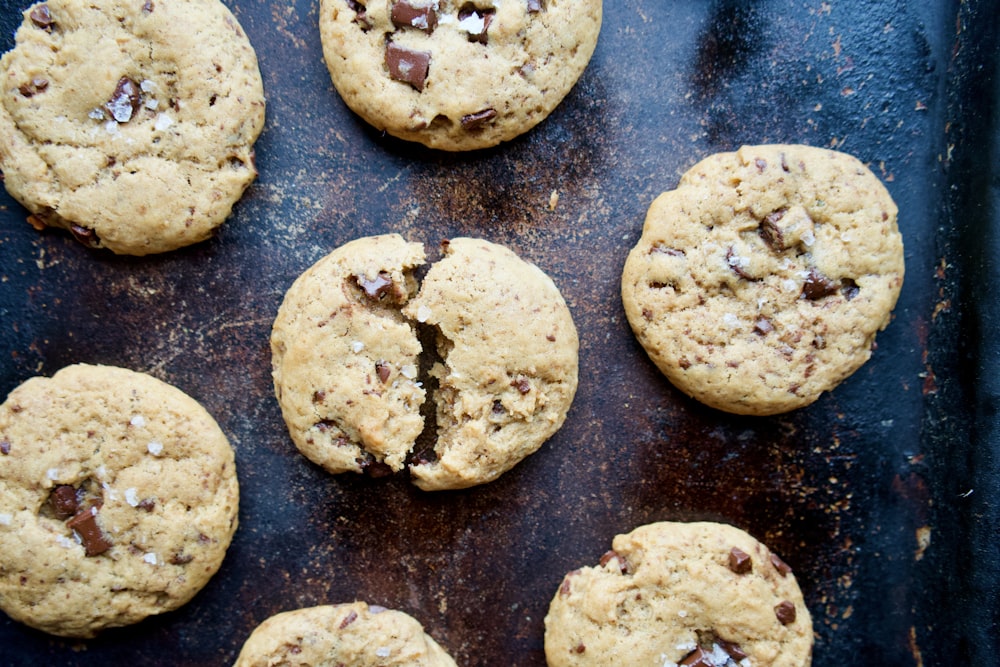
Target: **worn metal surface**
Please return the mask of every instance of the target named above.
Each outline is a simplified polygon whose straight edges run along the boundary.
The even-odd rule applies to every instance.
[[[763,539],[794,566],[815,620],[817,666],[992,664],[998,652],[998,397],[995,287],[998,276],[997,2],[707,1],[608,0],[598,51],[579,84],[546,122],[512,144],[469,155],[437,154],[381,136],[350,115],[333,90],[322,62],[314,0],[229,2],[258,51],[269,101],[267,126],[257,146],[259,177],[215,240],[165,256],[132,259],[91,252],[62,233],[33,231],[17,203],[0,194],[0,394],[28,378],[76,362],[108,363],[145,371],[174,384],[203,403],[230,436],[237,452],[242,495],[240,528],[220,573],[183,609],[85,642],[50,638],[0,617],[0,663],[7,665],[225,665],[232,661],[249,632],[272,613],[303,606],[361,599],[410,612],[465,666],[544,666],[542,618],[564,572],[597,561],[615,534],[658,519],[730,521]],[[567,423],[541,450],[493,484],[457,493],[422,494],[405,480],[329,476],[296,453],[284,429],[270,383],[267,335],[284,291],[303,269],[348,239],[391,230],[432,245],[454,235],[480,236],[508,245],[549,272],[568,300],[581,335],[581,384]],[[704,408],[681,395],[660,376],[629,333],[618,295],[620,269],[651,201],[702,156],[746,143],[799,142],[842,149],[871,164],[898,202],[908,270],[901,300],[872,360],[842,386],[807,409],[774,418],[735,417]],[[24,0],[9,0],[0,9],[3,49],[9,48]]]

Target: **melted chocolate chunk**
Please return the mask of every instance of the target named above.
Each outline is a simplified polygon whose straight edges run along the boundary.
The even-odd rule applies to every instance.
[[[51,15],[49,8],[47,4],[40,4],[33,9],[29,15],[30,20],[39,28],[50,32],[55,23]]]
[[[782,577],[786,576],[793,571],[790,566],[786,563],[776,554],[772,553],[769,559],[772,564]]]
[[[841,293],[845,298],[846,300],[850,301],[857,297],[860,291],[860,288],[854,280],[847,278],[842,280],[840,289]]]
[[[429,34],[437,27],[437,14],[436,10],[437,2],[431,2],[427,0],[395,0],[391,7],[391,21],[395,27],[413,27],[421,30]]]
[[[378,361],[375,365],[376,373],[380,380],[383,384],[387,382],[391,374],[391,367],[386,361]]]
[[[722,640],[717,640],[718,646],[724,650],[733,660],[738,662],[750,656],[736,643]]]
[[[788,625],[796,621],[796,609],[794,604],[787,600],[779,603],[775,608],[775,614],[780,623],[784,625]]]
[[[48,88],[49,82],[45,78],[35,77],[30,82],[21,85],[18,89],[22,96],[29,98],[39,93],[43,92]]]
[[[76,488],[71,485],[56,485],[50,494],[49,499],[55,517],[61,520],[66,520],[76,515],[80,508],[80,503],[81,499]]]
[[[480,111],[462,116],[460,123],[465,131],[470,131],[478,129],[485,125],[489,121],[493,119],[498,115],[495,109],[488,108]]]
[[[750,556],[739,548],[733,547],[729,554],[728,565],[730,570],[737,574],[746,574],[752,571],[752,561]]]
[[[480,9],[469,3],[463,6],[458,15],[459,21],[459,27],[468,33],[468,38],[470,42],[477,42],[484,45],[488,43],[488,37],[487,32],[494,18],[495,9]]]
[[[715,664],[710,655],[700,647],[698,647],[682,659],[678,664],[679,666],[690,667],[715,667]]]
[[[821,273],[816,268],[811,268],[804,282],[803,287],[802,295],[809,300],[818,300],[835,293],[839,290],[840,286]]]
[[[134,81],[126,76],[121,77],[111,98],[105,105],[105,109],[116,122],[125,123],[131,120],[140,107],[142,102],[140,88]]]
[[[358,614],[352,609],[347,616],[343,619],[339,625],[339,629],[343,630],[351,624],[358,618]]]
[[[69,230],[72,235],[77,241],[86,246],[91,248],[95,248],[99,246],[99,240],[95,231],[92,229],[75,224],[71,224]]]
[[[374,300],[379,300],[391,291],[393,284],[392,280],[388,273],[383,271],[378,274],[374,279],[369,279],[364,276],[357,276],[356,279],[358,284],[368,297]]]
[[[766,245],[773,251],[780,251],[786,249],[783,233],[778,223],[786,213],[786,209],[781,209],[768,214],[758,229],[758,233]]]
[[[419,91],[423,91],[428,73],[431,56],[430,52],[412,50],[389,41],[386,48],[386,64],[389,70],[390,77],[395,80],[409,84]]]
[[[113,546],[104,534],[96,521],[97,507],[90,507],[79,512],[65,523],[78,535],[84,547],[86,556],[94,556],[104,553]]]
[[[600,566],[606,565],[613,560],[621,572],[623,574],[627,573],[627,564],[624,558],[619,554],[613,550],[610,550],[603,554],[600,560]]]

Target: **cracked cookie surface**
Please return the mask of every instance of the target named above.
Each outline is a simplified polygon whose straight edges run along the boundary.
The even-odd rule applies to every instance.
[[[36,228],[62,227],[87,246],[107,248],[118,254],[139,255],[164,252],[204,240],[230,215],[233,206],[256,176],[252,147],[263,126],[265,100],[255,53],[237,20],[219,0],[160,1],[156,0],[50,0],[27,9],[13,49],[0,58],[0,165],[8,192],[31,212],[29,220]]]
[[[616,536],[598,565],[568,572],[551,602],[545,621],[545,652],[549,667],[585,667],[611,664],[714,667],[806,667],[811,664],[813,638],[811,618],[792,570],[783,560],[746,532],[725,524],[706,522],[684,523],[662,522],[642,526],[627,534]]]
[[[426,633],[417,620],[405,613],[359,602],[345,604],[318,606],[284,612],[268,618],[255,629],[245,643],[234,667],[269,667],[273,665],[294,665],[302,667],[335,667],[342,664],[357,667],[455,667],[455,662],[435,640]]]
[[[31,378],[15,389],[0,407],[0,553],[0,607],[14,619],[54,635],[88,637],[105,628],[125,625],[180,607],[198,592],[218,570],[236,528],[239,496],[233,450],[215,421],[199,404],[179,390],[145,374],[107,366],[74,365],[61,370],[51,378]]]
[[[508,249],[484,240],[457,238],[443,244],[445,256],[431,265],[419,287],[414,273],[426,263],[423,246],[393,234],[353,240],[330,253],[301,275],[286,293],[272,329],[272,370],[276,394],[293,441],[306,457],[333,473],[352,471],[382,476],[409,468],[414,483],[426,490],[463,488],[492,481],[537,449],[562,426],[575,394],[578,374],[578,336],[567,305],[549,276]],[[430,392],[434,421],[427,425],[421,410]],[[419,452],[413,451],[425,429],[434,446]],[[426,351],[421,343],[422,331],[435,340]]]
[[[491,147],[524,133],[546,118],[568,93],[586,68],[597,42],[602,16],[602,0],[322,0],[319,23],[325,59],[335,86],[348,107],[373,126],[394,136],[442,150],[459,151]]]
[[[711,155],[685,173],[676,189],[660,195],[649,208],[641,236],[624,265],[621,293],[629,323],[648,355],[675,386],[709,406],[734,413],[756,415],[777,414],[808,405],[856,371],[870,357],[876,334],[887,326],[902,285],[904,273],[903,244],[897,225],[897,208],[883,184],[857,158],[835,151],[798,145],[745,146],[734,152]]]

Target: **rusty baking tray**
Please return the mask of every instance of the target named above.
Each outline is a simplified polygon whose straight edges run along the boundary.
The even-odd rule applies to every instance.
[[[35,232],[14,200],[0,194],[0,394],[28,378],[76,362],[114,364],[148,372],[187,391],[215,415],[236,448],[242,495],[239,529],[221,571],[193,601],[178,611],[85,642],[52,638],[0,617],[0,665],[227,665],[255,625],[279,610],[359,599],[410,612],[465,666],[544,666],[542,617],[565,571],[597,561],[614,535],[651,521],[705,519],[731,522],[762,538],[794,566],[816,624],[815,666],[997,664],[1000,585],[1000,339],[993,334],[1000,320],[1000,175],[998,2],[730,1],[607,0],[600,42],[589,69],[560,107],[530,134],[500,148],[464,155],[436,153],[380,135],[353,116],[334,92],[321,57],[315,0],[228,2],[257,48],[268,97],[268,122],[256,149],[260,176],[215,239],[171,254],[137,259],[89,251],[62,232]],[[284,429],[269,377],[268,333],[283,293],[299,273],[337,245],[358,236],[391,231],[430,244],[458,235],[480,236],[507,245],[551,274],[569,302],[581,335],[581,386],[565,427],[541,449],[495,483],[460,492],[424,494],[404,480],[328,475],[296,452]],[[899,204],[908,273],[895,314],[868,365],[809,408],[772,418],[735,417],[696,404],[668,385],[637,345],[625,321],[619,295],[619,274],[651,200],[708,153],[763,142],[798,142],[846,150],[871,165]],[[26,0],[6,0],[0,10],[2,49],[8,49]]]

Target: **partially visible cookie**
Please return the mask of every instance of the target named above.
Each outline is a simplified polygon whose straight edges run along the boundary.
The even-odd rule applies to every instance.
[[[16,620],[54,635],[88,637],[105,628],[132,624],[150,615],[171,611],[189,601],[218,570],[236,528],[239,496],[233,451],[216,422],[199,404],[179,390],[148,375],[109,366],[73,365],[48,378],[31,378],[15,389],[0,407],[0,581],[0,608]]]
[[[877,332],[887,326],[901,289],[904,273],[903,244],[897,225],[897,207],[878,178],[855,157],[835,151],[798,145],[745,146],[734,152],[711,155],[685,173],[676,189],[660,195],[649,208],[641,237],[628,256],[622,275],[622,298],[630,325],[649,356],[676,387],[711,407],[739,414],[770,415],[806,406],[847,378],[869,359]]]
[[[545,652],[549,667],[584,667],[612,665],[636,665],[718,667],[806,667],[811,664],[813,638],[811,618],[791,568],[768,548],[743,531],[718,522],[682,523],[662,522],[643,526],[613,539],[613,550],[603,555],[598,566],[579,569],[568,573],[552,600],[545,621]]]
[[[546,118],[575,84],[586,67],[595,48],[602,21],[602,0],[321,0],[319,24],[324,56],[334,84],[347,106],[373,126],[395,136],[443,150],[458,151],[491,147],[524,133]]]
[[[437,384],[435,392],[437,435],[432,460],[415,462],[411,469],[416,484],[426,490],[467,487],[495,479],[538,448],[562,426],[574,396],[578,379],[578,337],[569,309],[552,280],[536,266],[524,261],[505,247],[478,239],[456,238],[445,245],[445,257],[430,267],[417,296],[406,305],[403,313],[421,323],[435,327],[441,361],[430,370]]]
[[[131,256],[164,252],[203,240],[229,216],[233,206],[256,176],[252,147],[263,126],[265,100],[255,52],[234,16],[220,0],[49,0],[27,9],[13,49],[0,58],[0,165],[7,191],[31,212],[30,222],[38,228],[64,227],[84,244]]]
[[[444,244],[445,257],[431,266],[418,290],[415,271],[425,263],[423,247],[393,234],[358,239],[338,248],[301,275],[287,292],[272,329],[272,364],[276,395],[294,443],[308,458],[333,473],[353,471],[383,476],[409,467],[415,483],[425,490],[456,489],[492,481],[537,449],[562,426],[577,388],[579,340],[568,307],[550,277],[506,248],[483,240],[458,238]],[[429,447],[413,452],[426,426],[420,410],[428,393],[425,384],[432,387],[436,424],[427,425]],[[421,329],[436,338],[435,349],[423,350]]]
[[[426,633],[418,621],[405,613],[359,602],[347,604],[320,606],[284,612],[268,618],[254,630],[243,646],[234,667],[271,667],[275,666],[320,667],[455,667],[455,662],[435,640]]]

